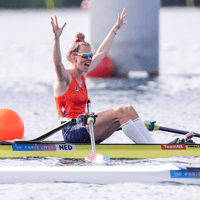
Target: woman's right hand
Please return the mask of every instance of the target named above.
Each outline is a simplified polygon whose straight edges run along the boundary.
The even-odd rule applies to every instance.
[[[61,28],[60,28],[57,21],[57,16],[55,16],[55,23],[54,20],[51,16],[51,21],[52,27],[54,34],[54,35],[56,39],[59,38],[62,33],[63,30],[66,24],[65,22]]]

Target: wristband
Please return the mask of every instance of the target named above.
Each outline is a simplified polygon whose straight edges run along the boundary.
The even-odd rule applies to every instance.
[[[113,30],[111,31],[115,33],[116,36],[116,32]]]

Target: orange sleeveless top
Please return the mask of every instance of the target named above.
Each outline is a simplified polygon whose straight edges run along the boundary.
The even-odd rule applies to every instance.
[[[72,118],[77,118],[77,116],[84,113],[86,108],[86,105],[88,98],[87,90],[85,82],[85,78],[82,74],[81,78],[83,82],[82,83],[82,87],[80,87],[77,81],[71,73],[72,78],[72,82],[71,82],[70,86],[66,92],[66,93],[58,97],[55,97],[56,106],[59,118],[60,119],[61,117]]]

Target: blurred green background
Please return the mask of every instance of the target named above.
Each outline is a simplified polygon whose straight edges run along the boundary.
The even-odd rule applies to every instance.
[[[80,6],[82,0],[0,0],[0,8],[18,9],[31,8],[60,8],[65,7]]]
[[[81,3],[83,0],[0,0],[0,8],[16,9],[33,8],[47,8],[51,9],[54,8],[73,7],[78,7],[82,4]],[[161,6],[200,6],[200,0],[161,0]],[[84,0],[84,1],[88,2],[90,0]]]

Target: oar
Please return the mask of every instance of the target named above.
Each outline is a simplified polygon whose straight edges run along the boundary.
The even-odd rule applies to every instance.
[[[69,120],[71,121],[66,122],[55,128],[51,130],[40,136],[33,139],[27,140],[23,140],[19,139],[13,141],[16,143],[20,143],[33,142],[37,141],[38,142],[42,141],[47,138],[59,131],[67,126],[69,126],[73,121],[74,120]]]
[[[87,108],[88,114],[87,123],[89,126],[90,132],[90,136],[92,149],[92,153],[87,157],[85,159],[86,162],[95,163],[97,164],[108,163],[110,162],[110,158],[108,157],[106,157],[97,153],[96,150],[95,142],[94,131],[94,127],[93,129],[95,119],[94,115],[92,113],[91,107],[91,103],[89,99],[87,103]]]
[[[190,132],[191,131],[186,131],[170,128],[164,127],[156,125],[155,122],[145,121],[144,123],[149,131],[158,130],[169,132],[180,134],[186,135],[186,134]],[[195,131],[193,136],[196,137],[200,137],[200,134],[199,133],[195,133]]]

